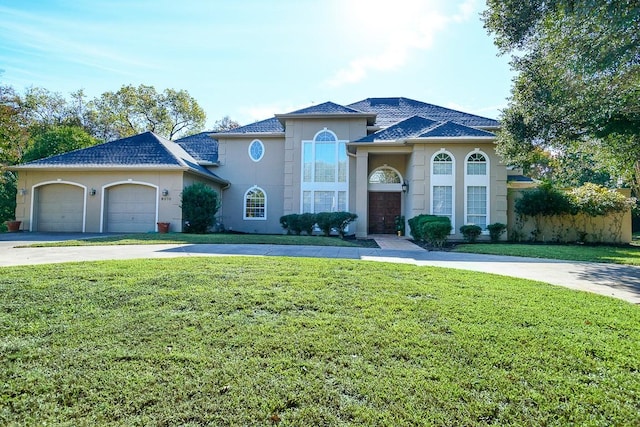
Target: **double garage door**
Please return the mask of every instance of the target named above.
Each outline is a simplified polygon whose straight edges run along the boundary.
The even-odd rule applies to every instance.
[[[104,223],[103,232],[146,232],[155,231],[157,206],[156,199],[156,189],[145,185],[129,184],[122,184],[105,189],[104,206]],[[36,231],[57,232],[83,232],[84,202],[85,193],[82,187],[66,184],[48,184],[38,188],[35,203],[35,227]]]

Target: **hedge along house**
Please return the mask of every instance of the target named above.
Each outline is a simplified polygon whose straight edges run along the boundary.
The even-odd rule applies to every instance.
[[[182,214],[180,204],[180,195],[184,187],[196,182],[203,182],[220,192],[230,184],[204,167],[207,163],[207,149],[200,150],[202,156],[196,159],[176,143],[149,132],[12,167],[18,172],[18,185],[16,219],[23,221],[23,230],[55,232],[142,232],[157,231],[157,222],[169,222],[172,230],[180,231],[182,227]]]
[[[474,223],[483,227],[494,222],[507,223],[507,169],[495,154],[495,131],[499,126],[498,121],[405,98],[370,98],[345,106],[329,102],[288,113],[222,133],[201,133],[172,142],[148,133],[14,167],[19,173],[16,217],[23,221],[25,229],[43,231],[152,231],[157,221],[171,222],[173,231],[181,231],[180,191],[195,181],[205,182],[221,194],[222,203],[217,219],[229,230],[257,233],[283,233],[278,218],[289,213],[344,211],[356,213],[359,219],[348,230],[359,237],[382,233],[395,233],[395,218],[402,215],[407,219],[420,214],[446,215],[452,220],[454,238],[461,238],[458,232],[460,225]]]

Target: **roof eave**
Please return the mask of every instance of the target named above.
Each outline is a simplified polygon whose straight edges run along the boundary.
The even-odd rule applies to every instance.
[[[216,134],[216,139],[220,139],[221,137],[226,138],[254,137],[283,137],[285,134],[284,130],[283,132],[258,132],[236,133],[220,133]]]
[[[60,165],[48,164],[46,165],[18,165],[10,166],[6,169],[13,170],[44,170],[48,169],[76,171],[91,170],[128,170],[132,169],[167,170],[184,169],[184,166],[180,165],[152,164],[154,165],[132,165],[110,164],[68,164]]]
[[[348,118],[363,118],[367,119],[367,125],[374,125],[377,114],[373,113],[312,113],[302,114],[288,113],[286,114],[275,114],[275,116],[280,122],[284,127],[286,119],[332,119],[337,118],[341,119]]]
[[[465,136],[459,137],[436,137],[414,138],[407,138],[403,141],[406,143],[418,143],[441,142],[477,142],[496,142],[496,137],[492,136]]]

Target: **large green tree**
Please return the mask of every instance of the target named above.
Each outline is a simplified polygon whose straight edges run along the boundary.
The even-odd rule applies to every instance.
[[[100,139],[109,140],[130,136],[146,131],[152,131],[170,139],[202,130],[206,120],[206,115],[195,99],[189,95],[187,91],[168,89],[161,93],[157,92],[153,86],[141,85],[137,87],[130,85],[125,85],[115,92],[105,92],[98,98],[90,102],[88,118],[91,132]]]
[[[501,54],[512,54],[512,66],[516,72],[509,104],[502,114],[503,131],[499,135],[498,150],[511,163],[527,167],[540,161],[543,151],[558,158],[583,151],[596,154],[591,159],[604,172],[610,172],[627,181],[638,194],[640,189],[640,4],[637,0],[487,0],[488,9],[483,13],[484,25],[494,37]]]
[[[33,143],[29,149],[24,155],[22,161],[27,162],[71,151],[96,145],[99,141],[87,133],[83,128],[75,126],[54,126],[36,135],[33,139]]]

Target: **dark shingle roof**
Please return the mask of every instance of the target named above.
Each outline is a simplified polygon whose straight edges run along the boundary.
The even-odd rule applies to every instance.
[[[414,138],[429,138],[458,137],[462,138],[479,137],[495,137],[493,133],[448,121],[444,122],[439,122],[420,116],[413,116],[389,127],[369,135],[354,142],[396,141],[401,139]]]
[[[220,133],[229,134],[241,134],[264,133],[284,133],[284,128],[280,122],[277,118],[273,117],[268,119],[242,126],[232,130],[226,131]]]
[[[212,131],[207,132],[203,132],[185,137],[174,141],[179,145],[198,162],[204,162],[217,163],[218,159],[218,141],[211,137]]]
[[[418,115],[432,119],[436,121],[452,121],[464,125],[474,127],[498,127],[500,123],[496,120],[462,112],[402,97],[396,97],[394,98],[369,98],[346,106],[363,112],[375,113],[377,116],[376,125],[382,127],[388,127],[408,117]]]
[[[419,116],[413,116],[409,118],[393,125],[387,128],[374,133],[362,138],[355,142],[363,142],[384,141],[396,140],[411,137],[415,137],[425,132],[438,124],[436,121]]]
[[[499,121],[479,116],[402,97],[393,98],[370,98],[345,106],[330,102],[315,105],[284,114],[279,114],[275,117],[246,125],[223,133],[230,134],[277,133],[284,133],[284,127],[280,120],[283,116],[322,115],[343,114],[347,115],[354,114],[367,115],[369,124],[373,124],[373,117],[376,116],[375,125],[382,128],[386,128],[413,116],[419,116],[439,122],[451,121],[465,126],[490,128],[499,126]]]
[[[438,124],[438,125],[419,135],[419,137],[424,138],[460,137],[496,137],[493,133],[479,129],[474,128],[449,121],[447,121]]]
[[[286,114],[287,115],[319,114],[362,114],[363,112],[331,102],[326,102],[321,104],[315,105],[294,111]]]
[[[133,136],[112,141],[102,144],[57,155],[20,165],[16,168],[81,168],[120,167],[124,166],[131,167],[149,167],[186,168],[203,175],[223,181],[219,177],[203,167],[197,164],[197,160],[176,143],[150,132],[145,132]]]

